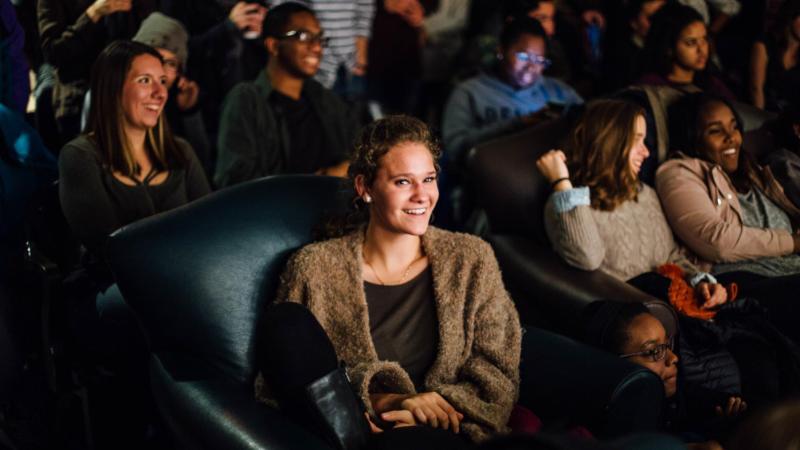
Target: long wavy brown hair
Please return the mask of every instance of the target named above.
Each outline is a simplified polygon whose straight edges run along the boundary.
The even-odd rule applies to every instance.
[[[639,189],[638,176],[630,169],[629,156],[635,137],[634,129],[637,117],[645,115],[644,110],[635,104],[620,100],[600,99],[589,103],[573,131],[571,146],[570,170],[575,185],[590,187],[591,205],[595,209],[611,211],[626,201],[636,200]]]

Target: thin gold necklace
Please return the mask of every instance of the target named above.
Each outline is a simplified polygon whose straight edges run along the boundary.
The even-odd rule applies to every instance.
[[[424,257],[424,253],[409,263],[409,264],[406,268],[400,280],[400,283],[404,283],[407,277],[413,264],[415,263]],[[364,261],[370,269],[377,280],[380,284],[385,286],[386,284],[379,276],[375,269],[364,256]],[[363,258],[363,251],[362,256]]]

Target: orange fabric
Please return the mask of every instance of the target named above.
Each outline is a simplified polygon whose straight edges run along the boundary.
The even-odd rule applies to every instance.
[[[691,286],[684,278],[684,273],[682,269],[675,264],[665,264],[658,267],[657,272],[671,280],[668,292],[669,301],[672,305],[680,314],[704,320],[712,319],[716,314],[716,310],[710,310],[704,309],[699,305],[702,303],[697,297],[696,291]],[[728,298],[728,302],[734,301],[738,293],[738,287],[736,283],[732,283],[726,287]]]

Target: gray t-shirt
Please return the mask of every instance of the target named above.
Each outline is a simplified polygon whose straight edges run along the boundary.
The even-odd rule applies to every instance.
[[[398,362],[409,375],[417,390],[421,391],[424,384],[424,378],[436,357],[438,345],[438,321],[435,303],[432,274],[430,267],[405,284],[387,286],[364,282],[365,292],[367,301],[371,334],[379,359]]]
[[[744,227],[782,229],[792,232],[791,220],[787,214],[758,189],[755,188],[744,194],[738,193]],[[734,271],[746,271],[768,276],[779,276],[800,273],[800,255],[792,254],[779,257],[768,257],[731,263],[719,264],[714,267],[714,273],[722,273]]]

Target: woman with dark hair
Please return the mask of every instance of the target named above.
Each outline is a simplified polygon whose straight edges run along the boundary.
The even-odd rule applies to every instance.
[[[102,439],[119,439],[119,434],[134,447],[141,447],[149,417],[146,372],[147,347],[136,320],[119,293],[105,259],[105,245],[109,235],[118,228],[136,221],[186,204],[207,194],[209,187],[202,168],[189,144],[173,137],[166,125],[162,112],[167,99],[166,76],[161,55],[153,48],[137,42],[114,41],[101,52],[92,69],[90,111],[86,133],[67,143],[59,154],[59,196],[64,215],[74,234],[87,250],[80,270],[71,277],[66,290],[71,312],[70,354],[104,367],[114,375],[112,386],[115,398],[126,405],[123,417],[112,414],[100,414],[100,420],[109,420],[98,428],[105,431]]]
[[[639,79],[640,84],[672,87],[682,91],[692,91],[703,90],[732,100],[736,98],[720,79],[709,73],[708,68],[710,53],[707,28],[701,17],[693,8],[676,3],[664,5],[652,18],[652,23],[642,52],[644,75]]]
[[[345,235],[306,246],[291,258],[281,279],[277,304],[266,315],[265,359],[256,392],[261,396],[275,395],[282,409],[304,422],[309,422],[303,404],[312,403],[317,410],[324,399],[312,397],[307,387],[344,376],[337,370],[337,360],[343,363],[351,385],[368,412],[369,422],[359,417],[364,426],[372,424],[373,431],[387,430],[385,440],[419,438],[414,448],[457,448],[504,431],[518,394],[521,330],[517,313],[506,292],[491,248],[477,237],[440,230],[428,225],[439,197],[437,182],[439,149],[425,123],[407,116],[390,116],[367,126],[359,136],[348,173],[358,196],[354,199],[363,220],[352,231],[340,230]]]
[[[791,104],[800,107],[800,99],[797,88],[800,84],[800,65],[798,61],[800,54],[800,0],[786,0],[781,7],[777,16],[776,23],[771,27],[771,31],[753,44],[750,62],[750,78],[749,82],[750,100],[756,107],[773,111],[781,111]]]
[[[800,211],[788,198],[768,167],[759,166],[750,152],[743,145],[741,120],[728,102],[722,98],[703,94],[693,94],[680,99],[670,110],[670,145],[677,152],[657,170],[656,184],[666,215],[676,234],[688,247],[705,260],[715,263],[714,272],[719,273],[740,270],[771,276],[800,273],[800,237],[793,231],[800,220]]]
[[[138,42],[115,41],[102,51],[93,68],[91,86],[92,96],[86,133],[66,144],[59,157],[60,197],[65,216],[73,231],[97,263],[104,267],[103,248],[110,233],[122,226],[148,216],[180,206],[209,193],[209,186],[201,167],[188,143],[172,136],[162,115],[167,96],[162,56],[155,50]]]
[[[646,125],[641,107],[621,100],[598,100],[589,104],[573,131],[569,166],[565,154],[559,150],[552,150],[537,160],[537,166],[554,190],[545,207],[545,228],[556,252],[570,265],[586,270],[601,270],[623,281],[648,273],[667,263],[674,263],[682,268],[706,310],[727,301],[727,291],[691,262],[674,239],[654,190],[638,180],[638,173],[649,152],[644,143]]]

